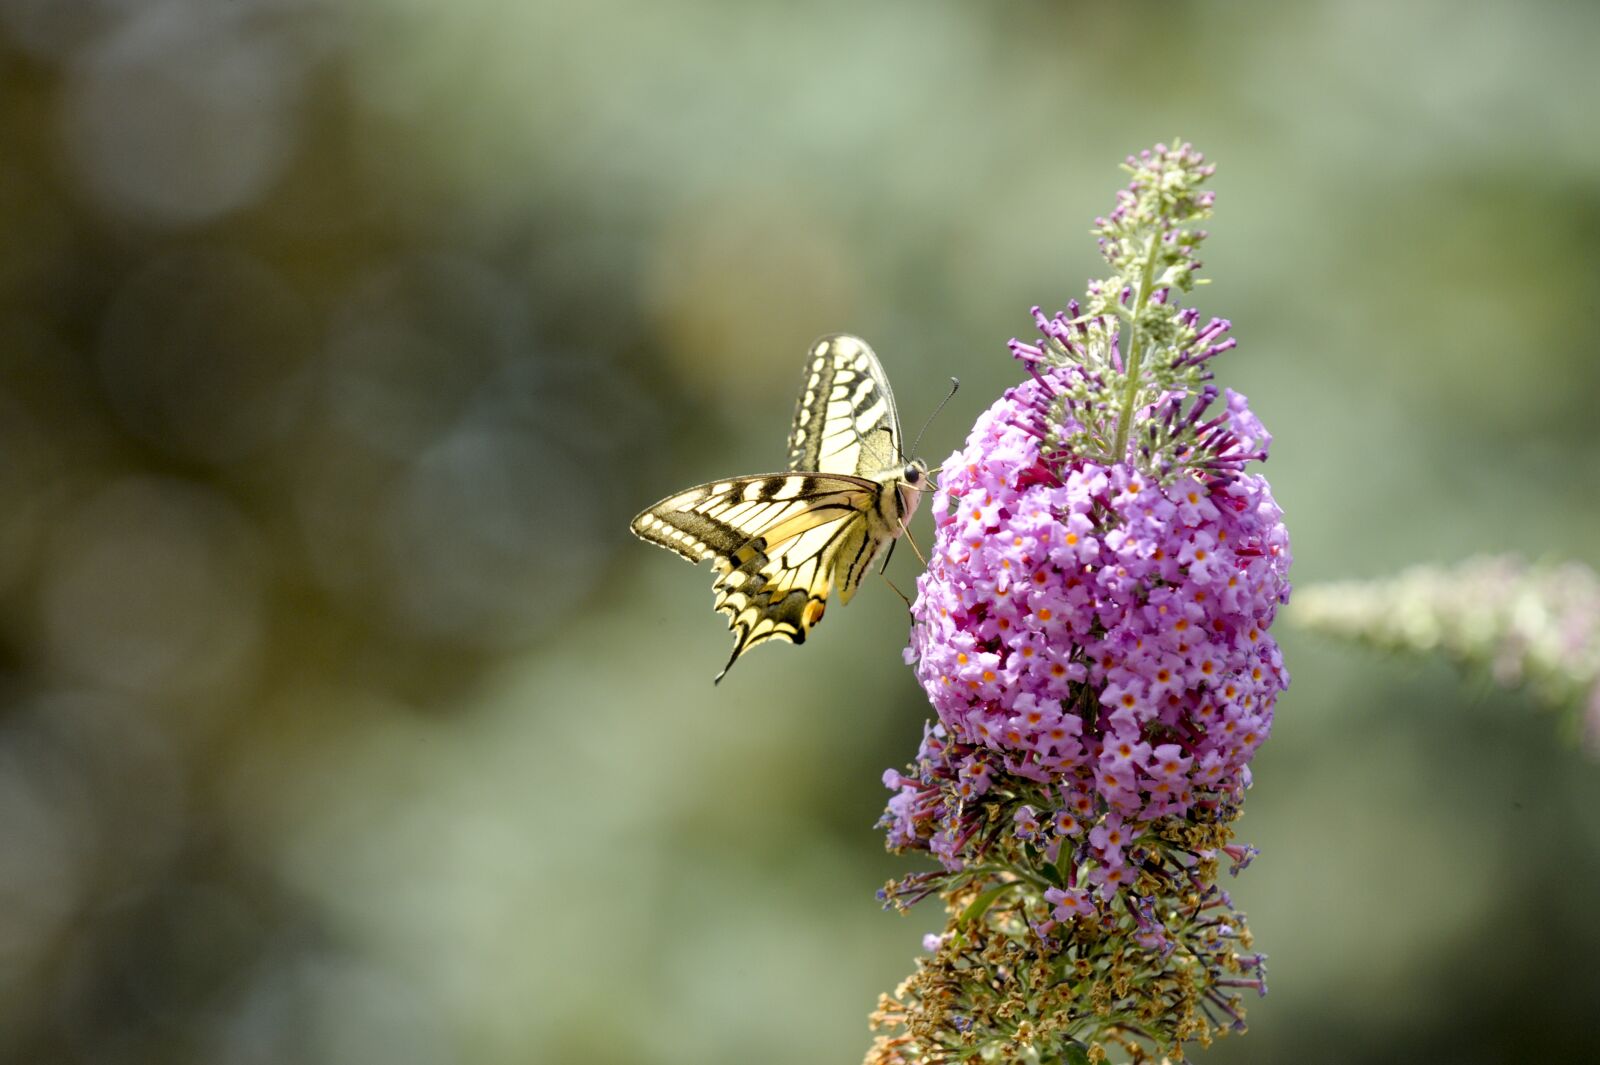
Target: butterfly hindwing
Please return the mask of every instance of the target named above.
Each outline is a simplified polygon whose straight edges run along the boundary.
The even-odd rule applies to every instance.
[[[801,644],[822,617],[830,594],[837,587],[843,602],[849,601],[876,555],[902,531],[920,496],[921,479],[908,480],[898,454],[899,427],[888,383],[870,347],[854,337],[836,336],[819,341],[812,350],[790,440],[790,471],[709,482],[664,499],[637,515],[631,526],[637,535],[696,562],[711,560],[718,574],[714,582],[715,609],[726,614],[735,637],[734,649],[719,679],[747,649],[772,638]]]
[[[834,582],[834,561],[839,545],[849,542],[866,509],[873,506],[880,490],[878,483],[861,478],[819,474],[783,473],[715,481],[662,500],[636,517],[631,527],[636,534],[694,561],[712,560],[718,575],[713,587],[716,609],[727,614],[736,642],[730,663],[751,646],[775,637],[800,644],[821,617]]]

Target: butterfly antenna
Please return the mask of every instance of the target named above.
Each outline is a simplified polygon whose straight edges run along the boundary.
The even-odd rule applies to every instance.
[[[928,417],[913,443],[911,453],[917,453],[921,438],[934,419],[954,396],[959,388],[959,379],[953,376],[951,378],[952,386],[950,391],[945,398]]]

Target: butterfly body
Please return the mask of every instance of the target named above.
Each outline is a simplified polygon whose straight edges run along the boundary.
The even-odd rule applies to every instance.
[[[787,471],[708,482],[664,499],[641,512],[630,525],[634,534],[696,562],[711,560],[718,574],[714,581],[715,609],[726,614],[735,637],[733,652],[717,681],[747,649],[771,638],[800,644],[824,614],[830,593],[837,587],[842,602],[849,602],[875,558],[906,529],[927,483],[927,468],[919,461],[904,462],[899,453],[900,426],[888,382],[872,350],[858,338],[840,335],[819,340],[811,352],[790,438],[790,467]]]

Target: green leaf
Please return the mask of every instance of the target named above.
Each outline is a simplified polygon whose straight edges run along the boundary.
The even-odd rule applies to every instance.
[[[1064,1048],[1063,1061],[1070,1065],[1089,1065],[1089,1058],[1086,1048],[1076,1043],[1070,1043]]]
[[[980,918],[1004,892],[1020,886],[1019,882],[1009,882],[998,885],[979,894],[958,917],[956,923],[958,927],[970,926]]]

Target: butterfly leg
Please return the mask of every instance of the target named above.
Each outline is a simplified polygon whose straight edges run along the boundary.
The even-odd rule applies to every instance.
[[[924,568],[927,568],[928,563],[918,546],[903,518],[900,521],[900,528],[903,536],[909,544]]]
[[[905,602],[908,613],[912,608],[912,602],[886,575],[880,571],[880,575],[885,582],[894,592],[898,596]]]

